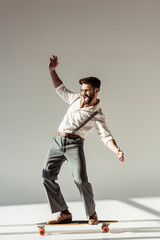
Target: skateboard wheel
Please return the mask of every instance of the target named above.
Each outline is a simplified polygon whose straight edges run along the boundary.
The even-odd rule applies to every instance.
[[[102,229],[104,233],[105,233],[109,232],[109,227],[107,226],[102,226]]]
[[[104,227],[109,226],[105,223],[103,223],[101,227],[102,231]]]
[[[46,229],[42,228],[40,230],[39,228],[39,233],[41,236],[45,235],[45,230]]]

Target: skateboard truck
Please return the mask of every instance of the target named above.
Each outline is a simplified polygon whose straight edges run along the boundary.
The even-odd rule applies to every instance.
[[[45,226],[38,226],[39,231],[38,229],[38,231],[41,236],[45,235]]]
[[[103,232],[104,233],[108,233],[109,231],[109,224],[103,223],[101,227],[101,228]]]

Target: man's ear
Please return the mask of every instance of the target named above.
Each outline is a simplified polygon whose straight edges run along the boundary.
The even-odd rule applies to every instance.
[[[95,93],[98,93],[100,89],[98,88],[96,88],[95,91]]]

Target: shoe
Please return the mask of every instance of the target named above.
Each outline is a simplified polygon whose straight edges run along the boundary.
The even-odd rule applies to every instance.
[[[88,224],[91,225],[97,225],[98,223],[98,217],[96,212],[91,216],[89,218]]]
[[[60,213],[60,215],[54,220],[49,221],[46,223],[51,224],[63,224],[61,223],[65,224],[63,223],[68,223],[72,222],[72,214],[71,213],[69,214]]]

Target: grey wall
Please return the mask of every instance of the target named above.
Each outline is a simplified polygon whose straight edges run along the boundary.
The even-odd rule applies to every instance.
[[[58,55],[60,64],[57,69],[58,74],[68,88],[74,91],[79,91],[78,79],[90,75],[99,77],[102,81],[102,88],[99,96],[103,110],[107,117],[107,124],[120,147],[124,150],[126,161],[123,165],[113,153],[106,148],[100,140],[95,130],[88,136],[85,142],[85,147],[89,179],[93,186],[96,199],[121,198],[151,196],[160,196],[159,184],[160,180],[159,168],[160,170],[159,138],[160,128],[159,97],[160,81],[160,33],[159,29],[160,21],[160,0],[85,0],[81,1],[69,0],[43,0],[0,0],[0,121],[0,205],[47,202],[42,184],[41,177],[42,165],[50,143],[51,138],[55,135],[58,126],[68,106],[56,95],[51,81],[48,69],[49,59],[52,53]],[[80,200],[79,194],[73,182],[69,167],[65,162],[59,177],[59,181],[66,200]]]

